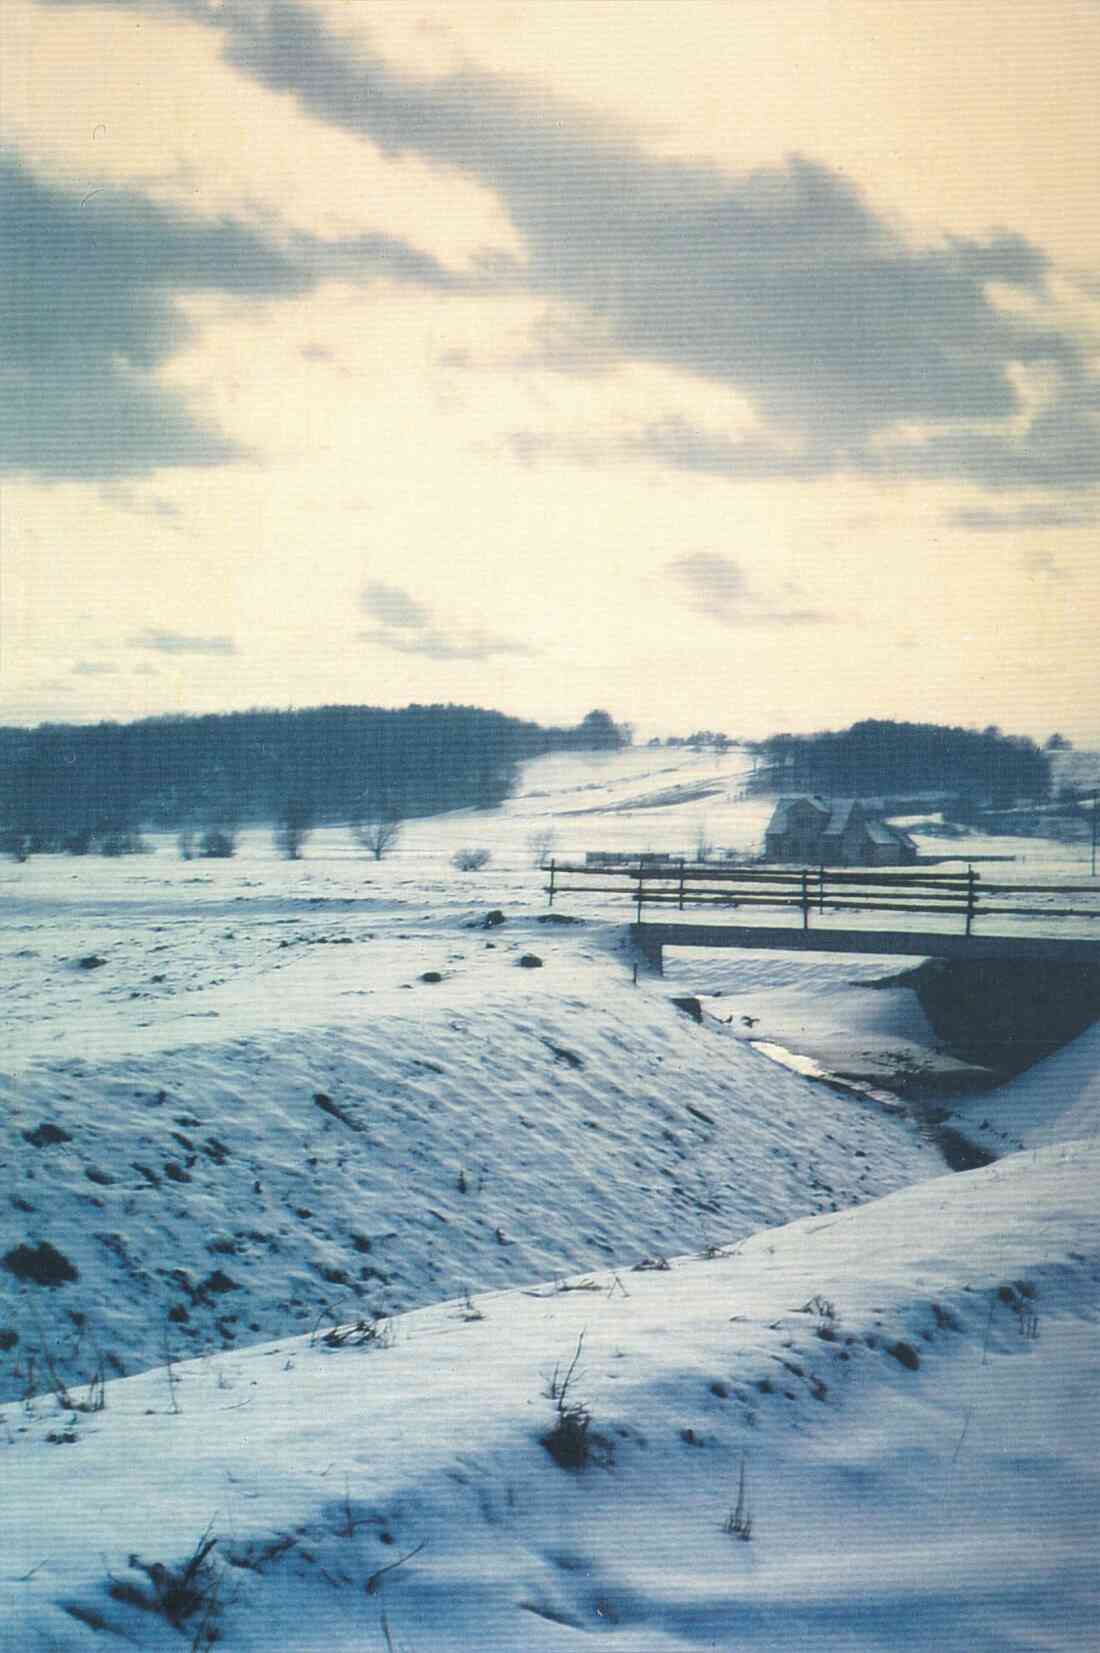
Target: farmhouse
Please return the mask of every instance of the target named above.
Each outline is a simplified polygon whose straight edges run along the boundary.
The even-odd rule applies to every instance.
[[[765,860],[821,865],[869,866],[910,864],[916,861],[917,851],[914,842],[905,832],[869,815],[858,799],[825,799],[811,794],[780,798],[765,833]]]

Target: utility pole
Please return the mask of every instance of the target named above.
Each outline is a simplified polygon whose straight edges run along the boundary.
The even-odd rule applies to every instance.
[[[1098,840],[1097,829],[1097,811],[1100,800],[1100,792],[1095,791],[1091,794],[1082,794],[1077,800],[1079,809],[1090,801],[1091,833],[1090,876],[1095,877],[1097,873],[1097,844]]]

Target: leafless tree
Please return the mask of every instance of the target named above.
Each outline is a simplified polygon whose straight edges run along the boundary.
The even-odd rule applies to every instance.
[[[547,861],[556,841],[556,832],[553,826],[548,824],[537,827],[528,835],[527,844],[533,866],[540,867]]]
[[[352,823],[352,831],[358,843],[380,861],[388,851],[393,848],[402,831],[403,823],[396,815],[386,813],[368,814]]]

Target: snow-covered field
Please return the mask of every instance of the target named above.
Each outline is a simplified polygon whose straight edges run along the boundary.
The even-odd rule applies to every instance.
[[[43,859],[1,867],[4,1156],[9,1198],[0,1227],[0,1444],[4,1473],[0,1643],[5,1649],[220,1646],[244,1649],[566,1650],[597,1634],[622,1650],[1080,1648],[1094,1645],[1098,1393],[1097,1044],[1094,1032],[964,1111],[974,1137],[1005,1156],[984,1170],[954,1176],[908,1117],[781,1069],[752,1048],[742,1014],[754,994],[770,1016],[920,1053],[927,1035],[910,994],[861,990],[896,960],[672,954],[666,979],[634,981],[621,900],[573,897],[549,915],[530,840],[552,827],[556,856],[603,848],[691,850],[697,839],[753,852],[771,805],[740,800],[740,758],[643,749],[607,758],[562,755],[530,766],[517,796],[500,810],[410,824],[395,853],[376,864],[334,828],[315,833],[300,863],[277,860],[266,833],[246,833],[234,861],[181,863],[168,839],[126,861]],[[564,1415],[587,1463],[562,1468],[543,1442]],[[493,851],[485,870],[461,874],[449,862],[463,844]],[[1066,879],[1068,853],[1026,841],[1030,878],[1041,854]],[[697,1022],[671,1000],[692,993],[710,1013]],[[85,1384],[104,1374],[103,1410]]]

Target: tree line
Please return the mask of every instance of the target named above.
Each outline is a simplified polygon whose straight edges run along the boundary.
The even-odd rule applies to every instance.
[[[931,789],[955,792],[996,807],[1007,807],[1017,800],[1038,801],[1049,795],[1050,759],[1030,738],[1005,734],[994,725],[981,730],[927,723],[863,720],[841,731],[823,731],[808,735],[776,734],[752,745],[756,766],[748,785],[757,791],[795,791],[837,796],[882,796]]]
[[[199,854],[210,837],[248,823],[289,821],[294,829],[331,822],[396,821],[465,807],[494,808],[510,794],[521,762],[560,749],[614,749],[629,742],[629,734],[602,710],[591,711],[578,725],[548,727],[481,708],[454,704],[412,705],[399,709],[338,705],[296,710],[265,710],[205,715],[177,715],[91,725],[44,724],[32,729],[0,727],[0,827],[3,848],[16,855],[49,851],[125,853],[144,827],[193,834]]]

